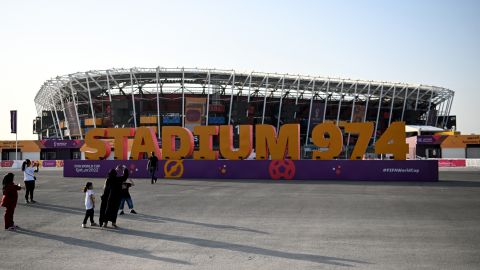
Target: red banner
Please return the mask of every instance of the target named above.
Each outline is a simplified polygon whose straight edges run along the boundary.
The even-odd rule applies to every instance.
[[[466,167],[466,160],[464,159],[441,159],[437,161],[439,162],[438,163],[439,167]]]
[[[14,161],[12,160],[4,160],[6,161],[1,161],[1,167],[12,167],[14,163]]]
[[[225,106],[221,104],[210,104],[209,108],[209,112],[221,113],[225,112]]]

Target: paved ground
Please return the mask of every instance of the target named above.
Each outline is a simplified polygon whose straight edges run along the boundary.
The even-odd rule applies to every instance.
[[[154,186],[140,179],[132,190],[137,215],[128,214],[119,218],[120,229],[82,229],[80,225],[84,215],[82,187],[86,179],[62,178],[60,172],[41,172],[35,197],[39,204],[27,205],[20,201],[14,220],[23,228],[17,232],[0,231],[0,268],[5,269],[354,269],[480,269],[480,170],[470,171],[447,170],[440,173],[443,181],[436,183],[332,182],[293,181],[289,182],[261,181],[207,181],[163,180]],[[94,179],[95,191],[100,192],[103,180]]]

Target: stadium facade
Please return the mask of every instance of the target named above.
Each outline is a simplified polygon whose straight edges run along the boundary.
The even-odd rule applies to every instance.
[[[50,79],[43,84],[34,99],[38,116],[34,121],[34,132],[38,134],[39,139],[83,139],[89,128],[108,127],[132,127],[149,126],[158,131],[163,126],[176,125],[192,129],[194,125],[213,125],[270,124],[278,128],[284,123],[300,123],[302,144],[309,146],[309,135],[314,125],[327,121],[333,121],[341,125],[345,122],[359,122],[370,121],[374,122],[375,130],[372,139],[372,145],[392,121],[404,121],[408,125],[422,125],[451,128],[450,113],[454,96],[454,91],[441,87],[400,83],[358,80],[260,72],[240,73],[233,70],[177,68],[140,68],[99,70],[75,73]]]

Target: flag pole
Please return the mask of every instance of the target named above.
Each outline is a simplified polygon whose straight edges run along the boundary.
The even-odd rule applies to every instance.
[[[16,142],[16,153],[15,151],[16,155],[15,156],[16,160],[18,160],[18,131],[17,124],[18,116],[18,112],[16,109],[15,116],[15,126]]]
[[[14,159],[18,160],[18,135],[16,131],[15,135],[16,133],[16,150],[15,148],[16,152],[15,150],[16,155],[15,156],[16,158]]]

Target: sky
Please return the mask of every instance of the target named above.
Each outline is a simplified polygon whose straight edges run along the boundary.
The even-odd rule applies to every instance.
[[[187,67],[233,69],[238,72],[271,72],[434,85],[454,90],[455,96],[451,114],[457,116],[457,129],[464,134],[480,133],[480,1],[320,1],[142,1],[92,1],[88,0],[76,1],[16,1],[0,0],[0,140],[15,140],[15,134],[10,134],[10,110],[18,110],[18,139],[37,139],[32,130],[32,122],[36,115],[34,97],[46,80],[61,75],[98,69],[144,67]]]

